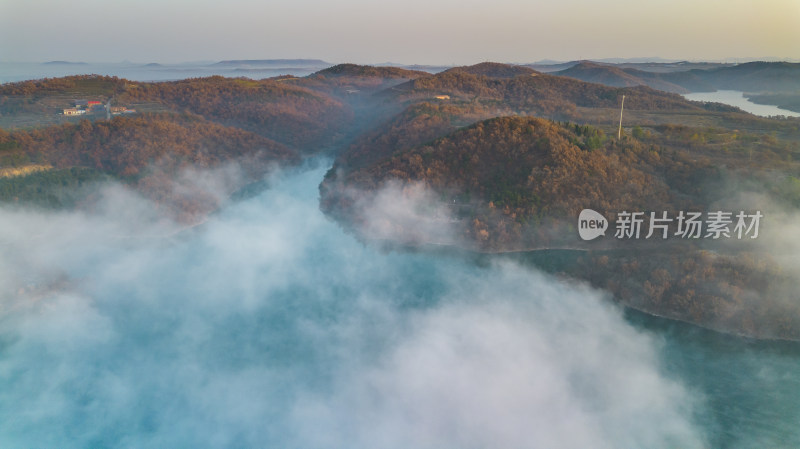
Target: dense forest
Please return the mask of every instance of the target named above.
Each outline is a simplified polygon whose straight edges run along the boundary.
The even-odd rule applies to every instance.
[[[349,108],[336,99],[296,85],[275,80],[263,80],[233,79],[215,76],[207,78],[161,83],[137,83],[130,86],[116,98],[120,103],[161,102],[178,111],[187,111],[200,115],[209,120],[250,131],[305,152],[318,152],[320,146],[329,145],[333,137],[350,123],[353,117]]]
[[[706,211],[725,196],[730,179],[747,180],[748,187],[768,193],[773,199],[793,208],[799,206],[795,163],[787,164],[785,156],[798,153],[797,147],[771,141],[774,150],[763,150],[756,160],[741,152],[718,151],[708,130],[708,143],[701,143],[696,130],[682,127],[664,127],[648,132],[636,127],[634,134],[617,141],[595,127],[524,117],[506,117],[486,120],[452,132],[429,143],[410,146],[369,165],[335,167],[321,185],[322,210],[357,228],[372,219],[362,193],[354,196],[352,192],[376,192],[389,185],[425,184],[450,211],[450,220],[441,221],[460,233],[462,246],[487,252],[549,251],[553,248],[571,248],[576,257],[555,272],[587,281],[614,294],[623,303],[640,309],[722,330],[769,338],[800,338],[800,313],[795,302],[784,300],[791,291],[792,279],[771,256],[748,244],[708,246],[707,242],[675,239],[664,242],[606,240],[584,244],[577,238],[576,217],[584,207],[600,211],[613,223],[619,211]],[[678,149],[674,143],[694,140],[693,144]],[[396,235],[420,235],[397,228]],[[759,147],[761,140],[750,140],[749,145]],[[776,175],[777,166],[785,173]]]
[[[528,67],[489,62],[485,62],[469,66],[452,68],[445,71],[445,73],[456,73],[456,72],[501,79],[508,78],[513,78],[519,76],[534,76],[539,73]]]
[[[420,182],[448,197],[447,202],[457,204],[460,218],[469,218],[470,225],[465,234],[479,249],[492,251],[544,247],[575,241],[574,231],[561,236],[555,229],[569,229],[580,210],[588,207],[601,211],[698,209],[708,201],[701,190],[704,184],[713,183],[720,176],[709,160],[690,157],[686,152],[652,145],[635,138],[609,139],[602,130],[591,126],[560,123],[529,117],[503,117],[483,121],[455,131],[428,144],[413,146],[373,164],[334,170],[322,185],[324,209],[340,212],[347,209],[349,197],[336,195],[338,183],[372,192],[393,181],[408,183]]]
[[[642,86],[637,86],[626,90],[545,74],[530,73],[512,77],[500,78],[471,73],[471,70],[450,70],[430,77],[419,78],[401,85],[390,93],[403,100],[413,99],[438,94],[447,94],[456,99],[487,102],[494,101],[523,112],[562,118],[570,114],[577,114],[564,106],[595,108],[615,108],[619,106],[622,94],[630,96],[629,108],[633,109],[664,110],[701,110],[701,105],[689,102],[678,95],[659,91]]]
[[[244,171],[234,187],[258,180],[275,164],[295,164],[301,159],[297,151],[259,135],[240,129],[221,125],[190,114],[146,114],[95,121],[83,120],[76,124],[66,124],[31,130],[0,131],[0,162],[5,167],[27,167],[32,164],[43,165],[54,169],[21,176],[0,177],[0,201],[26,202],[49,207],[74,206],[80,196],[69,191],[75,187],[81,187],[90,182],[114,178],[128,183],[166,207],[169,213],[186,221],[194,221],[212,210],[217,204],[206,201],[191,201],[175,197],[170,181],[180,170],[188,168],[215,168],[230,162],[239,162]]]
[[[43,113],[57,111],[51,106],[48,111],[42,107],[43,100],[49,97],[62,98],[63,107],[71,107],[71,101],[77,98],[92,99],[124,105],[157,104],[165,111],[196,114],[210,121],[247,130],[305,152],[318,152],[320,146],[330,145],[334,136],[349,124],[353,117],[350,108],[331,96],[293,84],[271,79],[257,81],[243,78],[227,78],[219,76],[156,83],[134,82],[113,77],[87,75],[4,84],[0,88],[0,114],[13,114],[29,111]]]

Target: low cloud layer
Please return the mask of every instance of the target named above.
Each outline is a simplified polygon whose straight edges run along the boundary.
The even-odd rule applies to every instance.
[[[317,188],[324,168],[274,175],[269,191],[227,207],[201,226],[186,231],[153,213],[153,205],[119,186],[105,191],[105,205],[90,213],[0,210],[0,447],[163,447],[532,448],[704,447],[704,437],[691,421],[698,407],[685,387],[665,376],[657,340],[632,328],[599,292],[565,283],[508,263],[479,267],[458,259],[431,255],[378,251],[355,240],[318,212]],[[389,190],[379,196],[392,214],[415,213],[408,201]]]
[[[452,209],[421,182],[409,183],[402,183],[398,181],[390,181],[375,194],[368,194],[352,189],[348,189],[348,194],[354,201],[357,215],[362,218],[358,231],[361,236],[371,240],[390,240],[413,244],[455,245],[459,243],[465,246],[463,223],[455,219]]]

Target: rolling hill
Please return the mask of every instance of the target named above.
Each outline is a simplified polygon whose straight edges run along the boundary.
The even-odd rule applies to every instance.
[[[776,170],[796,170],[786,168],[784,157],[800,148],[784,147],[789,153],[768,155],[768,150],[755,161],[744,152],[718,152],[716,144],[705,143],[685,148],[687,129],[663,127],[655,130],[658,134],[609,139],[600,129],[589,126],[558,123],[531,117],[503,117],[484,120],[421,144],[406,142],[404,147],[371,164],[351,166],[337,165],[327,175],[320,188],[322,209],[358,234],[369,237],[376,219],[380,220],[384,189],[402,193],[408,202],[423,185],[429,192],[419,209],[437,212],[425,222],[392,220],[392,238],[411,245],[438,244],[435,235],[425,237],[438,228],[447,227],[460,247],[487,252],[522,252],[546,267],[552,267],[549,257],[570,258],[570,263],[559,264],[558,273],[583,280],[613,293],[620,302],[637,309],[725,331],[766,338],[800,339],[800,310],[795,302],[782,301],[793,279],[782,272],[778,263],[752,245],[734,247],[690,240],[620,240],[609,236],[598,242],[581,242],[576,235],[576,217],[583,208],[598,210],[613,223],[619,211],[650,211],[707,210],[723,198],[732,176],[767,190],[776,179],[792,180]],[[752,286],[759,286],[758,294],[750,294]],[[673,222],[668,232],[677,232]],[[772,192],[773,201],[782,195]]]

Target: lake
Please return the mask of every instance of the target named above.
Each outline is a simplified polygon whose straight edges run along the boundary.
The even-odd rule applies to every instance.
[[[740,91],[726,90],[720,90],[713,92],[702,92],[683,94],[684,98],[694,101],[713,102],[721,103],[737,107],[752,114],[765,117],[781,115],[789,117],[800,117],[800,113],[780,108],[773,105],[767,105],[757,104],[744,97],[744,93]]]

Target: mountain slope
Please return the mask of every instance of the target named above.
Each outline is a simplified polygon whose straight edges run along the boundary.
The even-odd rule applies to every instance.
[[[585,243],[577,237],[576,219],[583,208],[597,210],[614,224],[620,211],[716,211],[725,196],[735,194],[725,188],[730,172],[736,170],[752,186],[762,182],[764,186],[781,177],[776,168],[785,164],[784,156],[763,154],[755,161],[742,152],[717,152],[714,145],[701,144],[684,151],[687,139],[680,139],[670,148],[668,135],[685,133],[679,129],[659,128],[660,136],[608,140],[600,129],[588,126],[563,124],[530,117],[501,117],[478,122],[423,144],[402,148],[371,164],[350,166],[339,165],[330,171],[320,187],[322,209],[364,238],[387,238],[411,245],[446,244],[487,252],[523,251],[538,263],[612,292],[619,301],[636,309],[721,330],[765,338],[800,339],[800,307],[796,301],[786,301],[794,279],[754,243],[683,239],[678,237],[628,240],[615,238],[613,224],[602,239]],[[412,217],[388,215],[396,202],[411,204]],[[677,224],[671,223],[667,233],[675,234]],[[441,235],[457,236],[449,241],[441,241]],[[554,262],[550,259],[570,259],[569,263]],[[377,232],[389,225],[390,233]]]

